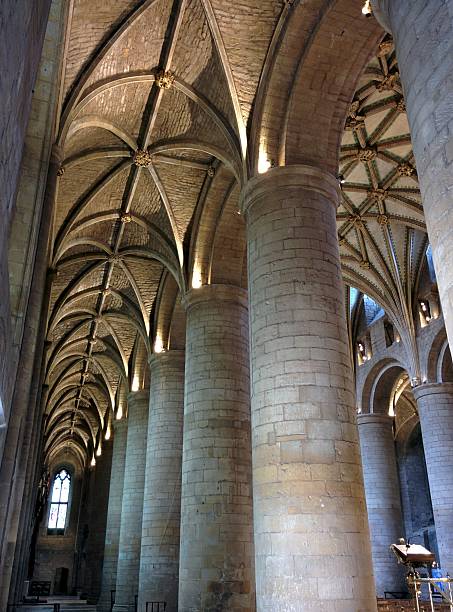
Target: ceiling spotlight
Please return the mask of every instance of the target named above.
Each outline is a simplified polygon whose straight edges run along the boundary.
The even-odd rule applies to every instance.
[[[371,16],[372,14],[372,9],[371,5],[370,0],[366,0],[365,3],[362,8],[362,14],[367,17]]]
[[[337,178],[338,178],[340,184],[344,184],[346,181],[346,180],[343,174],[339,174]]]

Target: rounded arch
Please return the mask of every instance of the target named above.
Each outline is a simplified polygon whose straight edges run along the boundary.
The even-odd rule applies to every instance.
[[[287,17],[277,41],[266,61],[269,68],[262,72],[268,83],[260,83],[261,89],[266,89],[267,93],[255,110],[255,114],[262,119],[252,136],[253,164],[252,175],[256,172],[260,155],[265,154],[267,158],[280,165],[300,163],[318,165],[336,174],[340,142],[348,108],[353,96],[358,79],[383,34],[383,30],[376,20],[363,18],[361,11],[363,4],[362,0],[319,0],[311,3],[295,2]],[[294,53],[294,40],[300,41],[299,53]],[[324,129],[319,129],[321,118]]]
[[[405,376],[409,379],[408,371],[405,365],[393,358],[384,358],[373,366],[367,376],[364,382],[361,393],[357,392],[360,399],[359,408],[360,412],[366,414],[370,413],[387,414],[394,397],[398,380]]]
[[[426,353],[426,359],[425,368],[428,383],[432,383],[453,382],[453,369],[451,353],[445,328],[443,327],[436,335],[433,340],[429,349]]]

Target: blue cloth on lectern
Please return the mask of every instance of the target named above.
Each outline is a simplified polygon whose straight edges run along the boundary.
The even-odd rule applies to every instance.
[[[441,568],[437,567],[433,568],[432,567],[431,573],[433,578],[441,578],[442,576],[442,572]],[[443,583],[441,582],[436,583],[436,584],[439,588],[443,589]]]

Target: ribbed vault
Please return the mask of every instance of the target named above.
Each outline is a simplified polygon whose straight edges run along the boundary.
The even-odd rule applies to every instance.
[[[100,10],[93,11],[92,2],[77,0],[70,19],[62,87],[62,105],[57,144],[64,151],[57,196],[52,257],[52,283],[47,340],[46,451],[51,454],[62,445],[73,445],[88,458],[99,452],[116,413],[124,413],[127,393],[145,384],[148,357],[155,350],[182,346],[184,334],[184,317],[179,298],[189,285],[208,281],[213,276],[241,283],[244,263],[243,219],[237,215],[240,182],[244,172],[245,123],[255,93],[234,55],[235,43],[231,37],[231,63],[226,60],[224,28],[233,28],[227,15],[210,2],[180,0],[106,1]],[[259,25],[251,21],[250,26],[271,32],[281,3],[268,1],[269,8],[257,3],[256,10],[262,17]],[[213,259],[225,256],[225,247],[236,253],[237,262],[228,273],[228,260],[213,267]],[[228,218],[235,224],[239,242],[230,236]],[[248,83],[238,96],[235,80]],[[268,38],[261,36],[260,46],[265,53]],[[260,61],[252,68],[257,81]]]
[[[187,288],[211,282],[246,285],[244,220],[238,212],[240,188],[256,166],[262,142],[267,141],[268,162],[285,163],[285,147],[297,162],[299,144],[314,140],[306,131],[308,111],[317,99],[324,99],[332,133],[324,147],[330,156],[326,167],[333,167],[341,133],[340,124],[358,76],[380,34],[376,23],[364,20],[361,37],[352,31],[361,17],[359,0],[252,1],[245,8],[220,0],[105,0],[94,9],[91,0],[75,0],[69,19],[61,86],[57,144],[64,154],[59,174],[51,262],[52,278],[46,352],[46,450],[49,457],[65,445],[89,459],[100,450],[116,415],[125,413],[127,393],[146,384],[147,361],[152,352],[183,347],[185,319],[180,300]],[[403,334],[411,336],[410,314],[419,265],[426,245],[422,210],[393,49],[385,42],[362,76],[352,104],[341,149],[340,170],[345,179],[338,223],[345,281],[370,295],[390,313]],[[335,69],[329,62],[328,76],[314,79],[302,102],[298,92],[312,70],[310,62],[322,52],[329,58],[337,51],[320,40],[334,23],[355,43],[354,52],[342,70],[334,89],[326,97],[323,84]],[[302,161],[317,159],[304,149]]]
[[[342,197],[337,216],[337,220],[343,275],[346,283],[369,295],[384,309],[396,325],[414,360],[414,373],[418,369],[414,321],[416,290],[423,259],[428,245],[422,205],[402,90],[392,40],[387,37],[380,43],[378,53],[367,66],[360,80],[350,108],[341,145],[339,175],[342,185]]]

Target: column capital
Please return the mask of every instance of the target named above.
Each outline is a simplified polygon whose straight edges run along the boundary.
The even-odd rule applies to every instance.
[[[149,388],[145,388],[137,391],[132,391],[127,394],[127,402],[129,406],[132,403],[134,403],[142,401],[148,401],[149,397]]]
[[[453,383],[449,382],[442,383],[433,383],[421,384],[411,389],[416,399],[417,400],[423,398],[427,396],[438,395],[453,395]]]
[[[148,362],[151,370],[155,367],[162,364],[175,363],[184,363],[185,359],[185,350],[169,350],[167,351],[163,351],[159,353],[153,353],[150,357]]]
[[[317,192],[332,202],[337,208],[341,192],[339,181],[335,176],[323,169],[315,166],[299,164],[301,165],[278,166],[270,169],[264,174],[257,175],[249,180],[245,185],[242,190],[240,198],[240,207],[243,213],[247,213],[253,205],[266,195],[273,192],[278,192],[289,189],[302,189]]]
[[[386,414],[368,413],[362,413],[357,415],[357,423],[359,427],[370,424],[378,424],[390,426],[393,426],[394,417]]]
[[[114,431],[115,432],[116,432],[121,429],[127,427],[127,420],[128,419],[123,416],[121,419],[116,419],[115,417],[112,421],[112,427]]]
[[[390,23],[389,9],[389,5],[391,0],[371,0],[371,4],[373,15],[381,26],[389,33],[392,34]]]
[[[248,293],[245,289],[233,285],[213,284],[211,285],[204,285],[199,288],[189,290],[185,295],[182,302],[186,310],[187,311],[194,306],[206,302],[232,302],[240,305],[247,309],[248,307]]]

